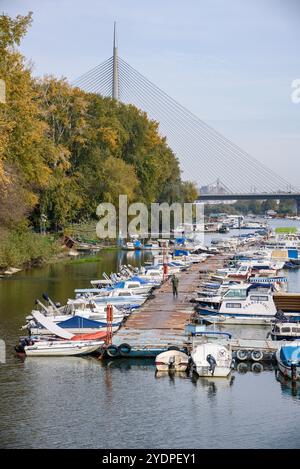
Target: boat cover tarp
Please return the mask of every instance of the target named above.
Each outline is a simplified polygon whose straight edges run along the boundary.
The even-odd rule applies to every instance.
[[[298,250],[296,249],[288,249],[288,255],[289,259],[298,259]]]
[[[59,325],[54,323],[51,318],[44,316],[41,312],[37,311],[33,311],[32,314],[33,318],[41,325],[52,333],[61,338],[67,339],[69,340],[73,338],[74,334],[68,332],[63,330]]]
[[[65,328],[69,329],[82,328],[92,328],[99,329],[104,327],[106,328],[107,327],[107,323],[105,322],[88,319],[80,316],[74,316],[64,321],[59,322],[58,324],[61,328],[65,329]],[[121,323],[113,323],[113,325],[118,325]]]
[[[84,340],[104,340],[106,337],[107,333],[106,329],[105,331],[100,331],[92,333],[78,334],[74,336],[71,340],[73,341]]]
[[[288,346],[283,346],[280,351],[280,358],[284,364],[289,365],[293,363],[298,364],[300,364],[300,345],[286,345]]]
[[[140,282],[141,285],[145,285],[151,283],[148,280],[141,278],[138,276],[134,276],[132,277],[131,277],[130,281],[135,281]]]

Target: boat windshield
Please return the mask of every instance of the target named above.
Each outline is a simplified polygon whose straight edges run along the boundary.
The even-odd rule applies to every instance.
[[[247,296],[247,289],[231,289],[227,292],[225,293],[224,298],[228,299],[229,298],[236,298],[245,299]]]

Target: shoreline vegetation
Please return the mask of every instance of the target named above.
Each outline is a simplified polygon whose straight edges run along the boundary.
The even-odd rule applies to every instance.
[[[126,105],[113,99],[84,91],[69,84],[65,78],[59,79],[53,76],[33,77],[31,65],[20,52],[19,47],[32,22],[32,12],[27,15],[12,18],[4,14],[0,15],[0,78],[5,84],[5,98],[0,104],[0,269],[30,265],[37,265],[64,254],[59,242],[59,234],[72,235],[74,227],[89,223],[96,224],[96,209],[100,203],[111,202],[118,212],[119,194],[127,195],[128,203],[141,202],[149,206],[154,202],[194,202],[199,192],[194,182],[182,181],[179,162],[165,138],[159,133],[159,123],[149,119],[146,113],[131,105]],[[251,210],[254,214],[276,208],[272,202],[237,203],[233,205],[207,206],[205,210],[230,212]],[[96,240],[96,233],[82,232],[78,237],[106,245],[106,241]],[[279,207],[282,213],[288,213],[292,208],[282,202]],[[40,231],[50,233],[46,236],[40,235]]]
[[[32,22],[32,12],[24,16],[10,17],[4,14],[0,15],[0,78],[5,84],[5,99],[0,102],[0,240],[0,267],[24,265],[43,262],[59,252],[56,233],[63,233],[74,223],[80,224],[85,221],[96,221],[96,209],[100,203],[110,202],[118,209],[119,194],[126,195],[129,203],[142,202],[149,206],[154,202],[192,202],[197,197],[197,188],[193,182],[182,181],[179,161],[168,145],[166,138],[159,133],[159,123],[149,119],[146,113],[131,105],[126,105],[113,99],[84,91],[69,84],[66,79],[47,76],[38,79],[32,75],[32,66],[20,52],[19,47]],[[40,231],[54,233],[45,237],[38,235]]]

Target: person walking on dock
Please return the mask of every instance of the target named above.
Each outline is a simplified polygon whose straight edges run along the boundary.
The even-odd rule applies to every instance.
[[[172,284],[173,295],[174,299],[176,297],[177,299],[178,295],[178,285],[179,281],[175,274],[174,273],[171,280]]]

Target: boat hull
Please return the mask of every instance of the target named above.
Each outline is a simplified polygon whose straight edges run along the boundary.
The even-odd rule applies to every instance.
[[[262,326],[266,325],[271,324],[272,320],[274,320],[274,317],[267,317],[263,318],[255,317],[228,316],[218,315],[199,315],[199,318],[210,324],[219,324],[242,325],[262,325]]]
[[[92,328],[87,327],[79,328],[73,327],[75,328],[64,328],[64,330],[72,334],[90,334],[95,333],[99,331],[106,330],[106,327]],[[47,328],[30,327],[30,334],[33,335],[51,335],[52,333]],[[113,326],[112,328],[112,332],[114,332],[118,330],[120,326],[119,325],[117,326]]]
[[[209,367],[207,366],[196,366],[196,370],[197,374],[201,377],[214,377],[212,378],[221,377],[226,377],[229,375],[231,371],[231,367],[220,367],[216,366],[216,367],[213,374],[209,371]]]
[[[166,372],[171,371],[182,372],[186,371],[189,364],[189,357],[184,353],[178,350],[168,350],[156,356],[155,362],[157,371],[162,371]]]
[[[278,367],[281,373],[286,377],[290,379],[292,379],[292,372],[291,367],[289,367],[285,365],[280,361],[278,361]],[[296,370],[296,379],[299,380],[300,380],[300,367],[297,367]]]
[[[72,343],[65,342],[61,343],[55,342],[51,342],[43,344],[35,344],[31,346],[26,346],[24,349],[26,355],[29,356],[43,357],[56,356],[54,357],[63,356],[75,356],[91,354],[100,348],[103,343],[99,341],[97,342],[94,341],[87,344],[82,342],[76,343],[72,342]]]

